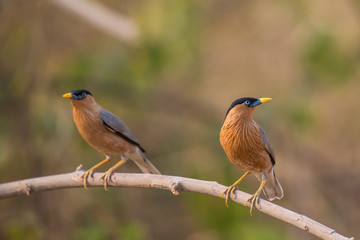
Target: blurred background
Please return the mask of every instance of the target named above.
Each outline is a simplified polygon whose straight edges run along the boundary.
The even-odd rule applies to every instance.
[[[272,97],[274,100],[259,107],[254,114],[255,120],[262,125],[271,141],[277,157],[276,174],[285,191],[284,198],[274,203],[308,216],[334,229],[345,236],[360,236],[360,176],[360,123],[359,99],[360,83],[360,1],[348,0],[339,1],[309,0],[302,1],[266,0],[193,1],[141,0],[128,1],[102,0],[100,6],[133,22],[130,28],[137,30],[139,34],[126,39],[111,33],[59,5],[57,0],[0,0],[0,183],[35,177],[71,172],[81,163],[86,169],[102,160],[103,156],[87,144],[80,136],[73,122],[71,103],[61,95],[74,89],[83,88],[90,90],[99,103],[120,117],[130,127],[146,150],[150,160],[165,174],[212,180],[229,186],[244,173],[229,162],[219,143],[218,136],[226,110],[232,101],[240,97]],[[250,217],[248,208],[232,203],[226,208],[223,199],[192,193],[183,193],[177,196],[163,190],[113,188],[106,192],[102,189],[71,189],[40,193],[0,201],[0,239],[127,239],[131,240],[156,239],[219,240],[225,239],[317,239],[290,225],[256,211]],[[240,189],[253,194],[260,183],[253,175],[240,184]],[[130,161],[118,171],[140,172]],[[106,171],[110,164],[99,171]],[[86,14],[87,9],[79,8]]]

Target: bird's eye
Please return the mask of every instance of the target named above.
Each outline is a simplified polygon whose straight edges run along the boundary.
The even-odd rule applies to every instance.
[[[84,99],[87,95],[86,93],[82,93],[81,95]]]
[[[249,105],[251,103],[249,102],[251,101],[248,100],[244,101],[244,103],[245,105]]]

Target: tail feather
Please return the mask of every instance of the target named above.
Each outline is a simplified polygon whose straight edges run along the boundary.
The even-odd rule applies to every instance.
[[[161,174],[159,170],[152,164],[150,160],[147,159],[144,153],[139,150],[141,149],[137,149],[131,154],[130,154],[129,158],[134,161],[134,162],[140,169],[143,173],[157,174]]]
[[[267,176],[267,180],[263,188],[263,192],[266,197],[271,201],[275,199],[281,199],[283,196],[284,195],[283,190],[277,178],[276,178],[274,170],[272,169],[270,173]],[[255,174],[260,181],[262,180],[262,175],[264,174]]]

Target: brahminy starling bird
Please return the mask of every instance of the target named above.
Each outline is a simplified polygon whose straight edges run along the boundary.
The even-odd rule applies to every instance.
[[[269,140],[264,131],[253,119],[253,115],[255,108],[261,104],[271,100],[271,98],[258,98],[244,97],[236,100],[231,104],[226,113],[223,125],[220,132],[220,142],[225,152],[231,163],[246,172],[242,177],[224,191],[223,198],[225,194],[225,202],[228,207],[228,201],[231,197],[235,197],[235,191],[242,180],[251,173],[257,177],[261,183],[259,188],[244,204],[246,207],[247,202],[250,202],[250,215],[255,204],[259,205],[259,196],[262,191],[269,200],[280,199],[283,197],[283,191],[281,186],[275,175],[274,169],[275,161],[275,155]]]
[[[108,170],[101,177],[104,181],[104,187],[107,191],[107,187],[111,180],[111,174],[129,159],[133,160],[143,173],[160,174],[159,170],[146,158],[144,150],[135,136],[122,120],[109,111],[105,109],[97,103],[92,95],[89,91],[83,89],[79,89],[63,95],[64,98],[69,98],[73,108],[73,115],[74,121],[82,137],[94,148],[106,156],[105,160],[93,166],[83,174],[81,176],[84,180],[84,188],[87,189],[87,183],[88,177],[93,178],[93,171],[111,160],[113,155],[117,154],[121,156],[121,160]]]

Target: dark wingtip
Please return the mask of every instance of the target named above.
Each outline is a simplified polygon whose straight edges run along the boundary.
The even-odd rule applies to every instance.
[[[144,153],[146,152],[144,148],[137,142],[131,139],[127,136],[118,131],[117,131],[110,126],[104,121],[102,121],[105,126],[109,128],[115,133],[127,141],[135,145]]]

